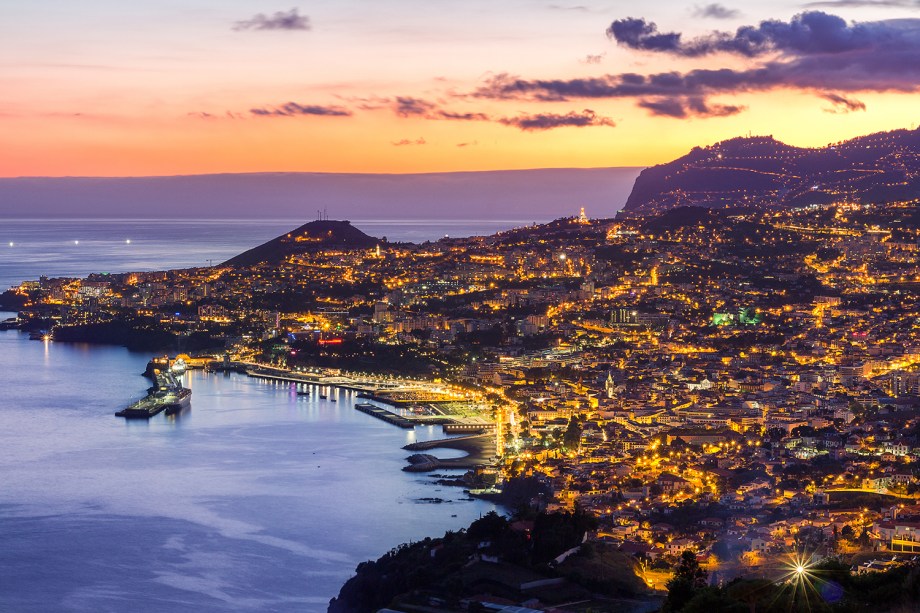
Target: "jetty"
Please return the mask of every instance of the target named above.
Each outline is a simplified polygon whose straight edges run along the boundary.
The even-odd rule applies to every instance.
[[[377,406],[367,403],[356,403],[355,409],[389,423],[405,429],[411,429],[415,427],[414,422],[402,416]]]
[[[440,469],[468,469],[491,464],[496,453],[495,435],[485,435],[465,436],[412,443],[402,448],[412,451],[425,451],[440,448],[448,448],[462,450],[468,455],[458,458],[442,459],[427,453],[416,453],[407,458],[409,465],[402,469],[408,472],[427,472]]]

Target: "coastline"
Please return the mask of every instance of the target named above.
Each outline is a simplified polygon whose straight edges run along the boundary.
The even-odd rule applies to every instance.
[[[14,602],[42,602],[54,610],[67,598],[89,598],[87,609],[107,610],[124,608],[113,599],[142,589],[163,604],[161,610],[195,606],[197,611],[220,608],[208,587],[217,584],[265,598],[262,610],[290,610],[290,602],[305,602],[296,611],[322,612],[362,561],[377,558],[403,542],[413,542],[465,526],[495,506],[481,500],[469,501],[462,489],[443,488],[434,475],[404,474],[405,443],[438,435],[440,428],[418,428],[416,440],[400,429],[360,416],[343,402],[328,404],[296,396],[288,385],[270,385],[247,377],[190,372],[187,386],[193,389],[192,408],[176,420],[160,417],[132,424],[111,415],[150,384],[140,376],[149,358],[122,348],[28,341],[27,336],[12,331],[0,334],[4,349],[2,375],[8,400],[2,408],[6,428],[0,462],[9,475],[2,498],[0,569],[12,580],[0,599],[0,609],[25,610]],[[38,537],[63,529],[81,531],[65,548]],[[40,554],[42,566],[22,565],[21,560]],[[152,556],[140,555],[128,543],[143,543]],[[119,592],[88,592],[103,582]],[[32,446],[42,436],[48,447],[40,453]],[[73,573],[74,559],[87,568]],[[228,563],[214,567],[216,556]],[[430,503],[439,496],[445,504]]]

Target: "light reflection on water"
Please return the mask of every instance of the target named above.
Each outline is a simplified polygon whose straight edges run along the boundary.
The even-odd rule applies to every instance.
[[[296,394],[291,385],[201,372],[186,375],[193,392],[191,409],[171,420],[162,414],[148,421],[124,421],[112,413],[143,394],[149,383],[140,376],[149,357],[121,349],[34,342],[12,331],[0,333],[0,472],[4,480],[0,492],[0,611],[123,611],[321,611],[359,561],[375,558],[399,543],[458,529],[493,507],[482,502],[468,502],[460,489],[433,485],[431,477],[401,472],[409,453],[399,448],[407,443],[442,436],[435,426],[407,432],[352,409],[354,394],[340,391],[336,403]],[[419,503],[428,496],[452,501],[442,504]],[[455,450],[438,450],[441,457],[463,455]]]

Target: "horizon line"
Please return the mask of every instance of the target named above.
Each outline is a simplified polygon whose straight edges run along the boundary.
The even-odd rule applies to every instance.
[[[340,172],[318,171],[256,171],[200,173],[187,174],[145,175],[34,175],[0,176],[0,180],[59,179],[156,179],[237,176],[305,175],[354,176],[398,177],[473,174],[564,171],[641,170],[651,166],[645,165],[629,166],[556,167],[544,167],[513,169],[470,170],[418,172]]]

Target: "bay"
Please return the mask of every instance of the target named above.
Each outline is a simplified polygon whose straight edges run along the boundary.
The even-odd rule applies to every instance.
[[[184,375],[193,392],[191,409],[174,419],[161,414],[147,422],[125,421],[112,413],[143,394],[148,383],[140,374],[150,356],[116,348],[29,341],[17,331],[0,332],[0,476],[0,611],[88,611],[321,611],[360,561],[376,558],[398,544],[460,528],[494,507],[482,501],[466,501],[460,489],[434,485],[432,477],[401,472],[408,454],[401,445],[442,436],[438,427],[403,431],[353,409],[354,395],[339,390],[337,403],[296,394],[291,385],[195,371]],[[429,496],[449,500],[441,505],[423,503]]]
[[[244,251],[302,225],[306,221],[291,219],[249,219],[225,220],[203,219],[57,219],[53,220],[1,219],[0,224],[0,291],[27,280],[35,280],[43,275],[51,277],[71,276],[82,277],[92,273],[136,272],[208,266],[222,262]],[[497,220],[367,220],[355,220],[352,224],[373,237],[385,237],[392,242],[420,242],[437,240],[445,236],[460,237],[492,234],[499,231],[525,225],[533,221]]]

